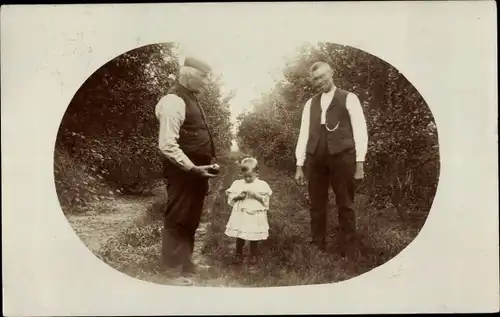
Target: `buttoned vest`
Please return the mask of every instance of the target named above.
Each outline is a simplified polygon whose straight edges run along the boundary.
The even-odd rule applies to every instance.
[[[185,119],[180,128],[178,144],[181,149],[189,158],[190,155],[203,156],[210,156],[215,157],[215,149],[212,137],[206,121],[205,115],[197,99],[193,93],[183,86],[179,84],[175,84],[169,91],[169,94],[174,94],[183,99],[185,104]]]
[[[316,149],[323,129],[326,129],[327,146],[329,154],[336,154],[355,147],[352,128],[350,117],[346,105],[347,96],[349,92],[337,88],[330,104],[326,111],[326,123],[324,128],[321,124],[321,93],[312,97],[310,108],[310,115],[309,138],[307,143],[306,152],[313,155]]]

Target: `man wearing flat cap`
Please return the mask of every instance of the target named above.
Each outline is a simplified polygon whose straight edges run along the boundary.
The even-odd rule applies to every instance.
[[[205,118],[204,112],[196,96],[206,83],[207,77],[211,70],[209,66],[201,61],[190,57],[185,59],[184,65],[181,66],[178,80],[156,106],[155,113],[160,125],[159,138],[159,148],[163,154],[164,160],[164,175],[167,180],[167,190],[168,198],[164,218],[164,228],[162,236],[162,264],[163,268],[171,271],[183,273],[192,273],[197,269],[191,259],[194,245],[194,237],[200,221],[205,197],[208,191],[208,185],[209,178],[215,177],[213,170],[212,160],[215,156],[215,149],[211,134]]]

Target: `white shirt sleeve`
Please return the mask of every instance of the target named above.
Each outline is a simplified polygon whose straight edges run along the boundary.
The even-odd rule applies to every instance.
[[[365,161],[365,157],[367,152],[368,146],[368,136],[366,120],[363,111],[361,104],[358,97],[354,93],[349,93],[346,102],[346,107],[350,115],[356,152],[356,161],[361,162]]]
[[[160,125],[158,146],[162,153],[171,161],[175,163],[185,170],[190,170],[194,165],[191,161],[180,148],[178,142],[180,128],[185,119],[185,105],[183,99],[173,94],[169,94],[161,99],[156,106],[155,113]]]
[[[295,153],[296,157],[296,166],[303,166],[306,158],[306,149],[309,136],[310,113],[310,109],[311,99],[309,99],[304,106],[302,113],[302,115],[299,135],[298,139]]]
[[[235,180],[231,185],[225,192],[225,193],[227,196],[227,204],[232,207],[235,203],[234,199],[239,195],[240,195],[242,191],[241,186],[241,181],[239,180]]]

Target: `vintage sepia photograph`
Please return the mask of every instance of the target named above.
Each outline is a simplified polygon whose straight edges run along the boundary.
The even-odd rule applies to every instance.
[[[221,3],[107,4],[1,6],[2,194],[2,259],[3,315],[8,316],[60,316],[249,314],[256,315],[498,312],[500,305],[498,217],[498,84],[494,1],[422,2]]]
[[[111,267],[134,278],[159,284],[222,287],[256,287],[289,286],[332,283],[348,280],[370,271],[396,256],[416,238],[426,221],[438,186],[440,167],[438,132],[432,113],[418,90],[395,68],[383,60],[358,48],[330,42],[306,43],[298,47],[240,48],[241,43],[228,43],[226,47],[217,48],[189,50],[191,43],[166,42],[142,46],[117,56],[95,71],[74,94],[60,125],[54,152],[54,179],[61,208],[75,233],[94,255]],[[246,58],[259,53],[262,58]],[[217,58],[218,48],[225,57]]]

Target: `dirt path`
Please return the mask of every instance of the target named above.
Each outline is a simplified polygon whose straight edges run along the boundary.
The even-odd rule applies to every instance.
[[[110,198],[100,201],[92,202],[88,208],[94,212],[84,215],[71,215],[67,216],[68,221],[76,233],[87,247],[94,253],[98,251],[101,246],[105,244],[108,239],[114,235],[120,230],[133,224],[135,220],[139,218],[145,211],[152,198],[142,198],[121,196],[123,197]],[[105,211],[100,213],[97,211]]]
[[[207,229],[209,222],[207,221],[213,211],[214,204],[220,197],[223,184],[223,180],[217,180],[213,187],[211,192],[213,193],[206,202],[203,217],[201,222],[196,232],[195,238],[195,242],[193,254],[193,262],[198,265],[204,268],[210,268],[209,262],[207,258],[202,255],[202,250],[204,243]]]
[[[147,209],[164,189],[156,191],[156,196],[148,197],[136,197],[118,196],[91,203],[88,209],[94,211],[90,214],[80,215],[68,215],[67,218],[70,224],[85,245],[95,254],[99,253],[101,246],[104,246],[110,238],[123,232],[123,229],[132,226],[137,221],[143,219]],[[193,260],[202,270],[192,280],[193,285],[198,286],[209,286],[216,287],[236,284],[223,278],[209,278],[204,272],[211,271],[210,260],[202,254],[202,250],[205,243],[206,235],[210,220],[210,215],[213,211],[215,202],[220,199],[223,192],[224,179],[228,177],[227,170],[224,170],[219,177],[211,181],[210,187],[210,194],[206,197],[204,210],[200,225],[196,233]],[[176,284],[176,282],[161,274],[151,272],[145,276],[135,276],[139,278],[162,284]]]

